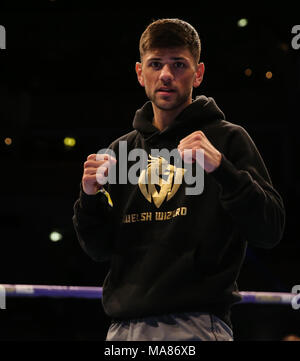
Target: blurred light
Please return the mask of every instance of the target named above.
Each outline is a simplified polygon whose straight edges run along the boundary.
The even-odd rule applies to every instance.
[[[237,24],[239,28],[240,27],[246,27],[248,24],[248,20],[245,18],[243,18],[239,20]]]
[[[265,76],[266,76],[267,79],[271,79],[273,76],[272,72],[268,71]]]
[[[249,68],[247,68],[244,72],[247,77],[250,77],[252,74],[252,70]]]
[[[64,140],[64,145],[68,147],[74,147],[76,145],[76,141],[75,138],[71,137],[65,137]]]
[[[287,52],[289,49],[289,45],[286,43],[283,42],[279,44],[279,47],[282,51]]]
[[[9,137],[8,137],[4,139],[4,143],[8,146],[10,146],[12,143],[12,139]]]
[[[54,231],[50,233],[49,237],[52,242],[58,242],[58,241],[62,240],[63,237],[62,234],[56,231]]]

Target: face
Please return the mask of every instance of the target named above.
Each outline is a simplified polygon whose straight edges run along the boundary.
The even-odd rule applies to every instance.
[[[192,90],[200,85],[202,81],[204,72],[204,63],[196,64],[192,55],[188,49],[184,48],[176,48],[166,49],[165,48],[146,52],[143,57],[142,62],[135,65],[139,83],[144,87],[148,97],[157,108],[167,111],[185,107],[192,102]]]

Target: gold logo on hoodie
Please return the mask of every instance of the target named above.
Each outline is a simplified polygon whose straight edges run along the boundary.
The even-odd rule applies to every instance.
[[[181,185],[185,170],[184,168],[179,168],[170,164],[162,157],[157,158],[150,155],[149,154],[148,167],[141,172],[138,183],[140,189],[145,198],[151,203],[153,202],[158,209],[164,201],[164,200],[169,201],[176,193]]]

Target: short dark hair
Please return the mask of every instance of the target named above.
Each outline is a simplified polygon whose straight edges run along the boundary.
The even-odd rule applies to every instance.
[[[201,50],[201,42],[198,34],[194,27],[188,23],[177,18],[173,19],[166,18],[168,19],[160,19],[153,22],[147,27],[141,36],[139,44],[139,48],[141,60],[145,53],[148,51],[156,49],[165,48],[184,47],[189,49],[196,63],[199,63]]]

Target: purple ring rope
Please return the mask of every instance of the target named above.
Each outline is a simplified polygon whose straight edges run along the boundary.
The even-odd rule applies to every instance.
[[[63,298],[75,298],[98,299],[102,299],[102,287],[93,287],[71,286],[36,285],[27,285],[5,284],[0,284],[0,290],[4,288],[6,297],[40,297]],[[280,304],[291,305],[293,298],[297,305],[296,298],[297,294],[290,293],[268,292],[248,292],[244,291],[239,294],[243,297],[239,303],[243,304],[247,303],[262,304]],[[300,299],[299,294],[297,298]]]
[[[290,293],[274,292],[239,292],[243,299],[239,302],[241,303],[245,303],[266,304],[280,304],[291,305],[291,304],[293,300],[297,305],[297,300],[296,298],[297,294]]]
[[[24,285],[4,284],[0,284],[0,287],[3,287],[5,290],[6,296],[11,297],[41,297],[64,298],[77,298],[100,299],[102,296],[102,287],[62,286],[38,285]]]

